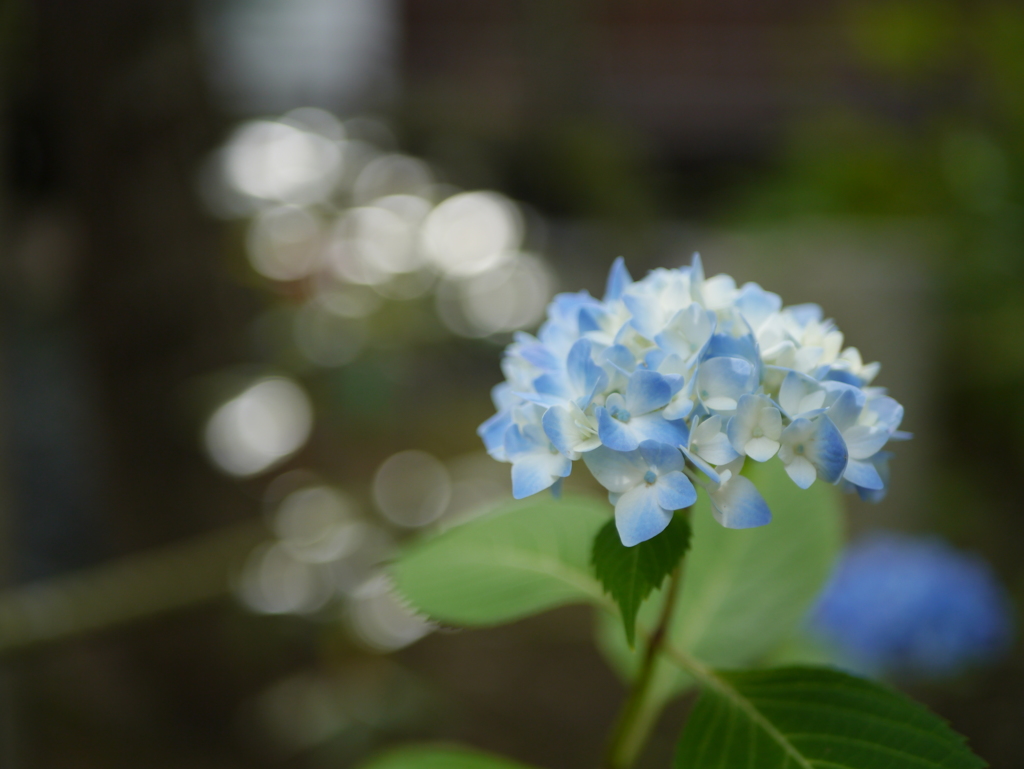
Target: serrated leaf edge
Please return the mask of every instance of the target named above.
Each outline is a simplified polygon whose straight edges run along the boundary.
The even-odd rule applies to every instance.
[[[666,644],[662,647],[665,654],[682,669],[691,674],[699,683],[715,690],[746,714],[752,721],[769,735],[801,769],[815,769],[815,765],[808,761],[789,740],[786,736],[773,725],[749,699],[745,697],[717,673],[684,651],[671,644]],[[952,730],[951,734],[964,748],[968,749],[965,737]],[[649,634],[646,628],[638,626],[638,632],[643,635]],[[989,766],[984,760],[980,766]]]

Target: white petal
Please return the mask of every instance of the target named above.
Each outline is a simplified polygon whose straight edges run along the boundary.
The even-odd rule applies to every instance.
[[[786,472],[795,483],[802,489],[810,488],[817,476],[817,472],[813,465],[806,459],[802,457],[795,457],[790,463],[786,465]]]
[[[750,439],[744,446],[744,453],[752,459],[759,462],[764,462],[773,457],[778,451],[781,445],[778,441],[762,436],[762,437]]]
[[[638,451],[624,452],[617,452],[603,446],[583,454],[583,461],[599,483],[611,492],[623,493],[640,483],[649,468]]]

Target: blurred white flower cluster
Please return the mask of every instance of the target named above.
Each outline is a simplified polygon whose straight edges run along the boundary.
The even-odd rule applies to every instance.
[[[412,643],[432,631],[434,626],[414,611],[396,594],[384,565],[395,556],[401,533],[419,529],[443,529],[484,513],[509,497],[507,475],[484,454],[470,454],[444,463],[427,452],[406,449],[389,457],[376,469],[370,489],[375,515],[356,499],[308,470],[292,470],[279,475],[267,485],[264,498],[265,513],[273,538],[252,551],[240,573],[237,588],[240,599],[252,610],[263,614],[340,615],[353,638],[372,651],[391,651]]]
[[[522,329],[538,322],[554,290],[552,273],[539,256],[524,252],[524,221],[520,209],[504,195],[489,191],[462,191],[438,182],[432,169],[420,159],[388,150],[395,143],[386,125],[363,117],[343,122],[324,110],[302,107],[275,119],[254,120],[240,125],[211,160],[202,177],[202,193],[211,211],[224,218],[248,218],[246,253],[254,270],[268,279],[283,283],[302,282],[307,301],[294,320],[298,348],[317,365],[342,365],[358,355],[364,334],[358,322],[376,312],[385,300],[407,300],[434,294],[439,315],[446,328],[461,336],[480,337]]]

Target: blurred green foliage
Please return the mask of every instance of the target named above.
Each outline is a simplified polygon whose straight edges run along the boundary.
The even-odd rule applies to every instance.
[[[851,86],[828,110],[797,122],[774,171],[748,186],[741,203],[726,215],[732,222],[776,222],[806,217],[882,217],[922,221],[941,235],[927,270],[937,281],[943,306],[939,368],[934,372],[946,414],[965,408],[970,417],[945,422],[945,454],[952,476],[965,475],[952,484],[976,487],[971,503],[977,510],[990,502],[1014,508],[1020,501],[1020,489],[999,479],[1013,476],[1024,459],[1024,403],[1017,396],[1024,379],[1024,153],[1024,6],[1003,2],[956,3],[913,1],[856,3],[843,9],[845,30],[862,63]],[[946,525],[968,539],[989,539],[961,508],[962,494],[944,494],[945,481],[936,478],[936,511]],[[1008,531],[1021,531],[1012,521]]]

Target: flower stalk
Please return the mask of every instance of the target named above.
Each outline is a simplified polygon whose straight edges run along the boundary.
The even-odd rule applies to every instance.
[[[602,769],[626,769],[633,765],[643,746],[657,716],[657,710],[652,710],[649,698],[650,686],[653,680],[657,663],[669,631],[673,611],[677,601],[682,578],[682,563],[671,574],[657,625],[648,637],[640,668],[617,718],[606,750]]]

